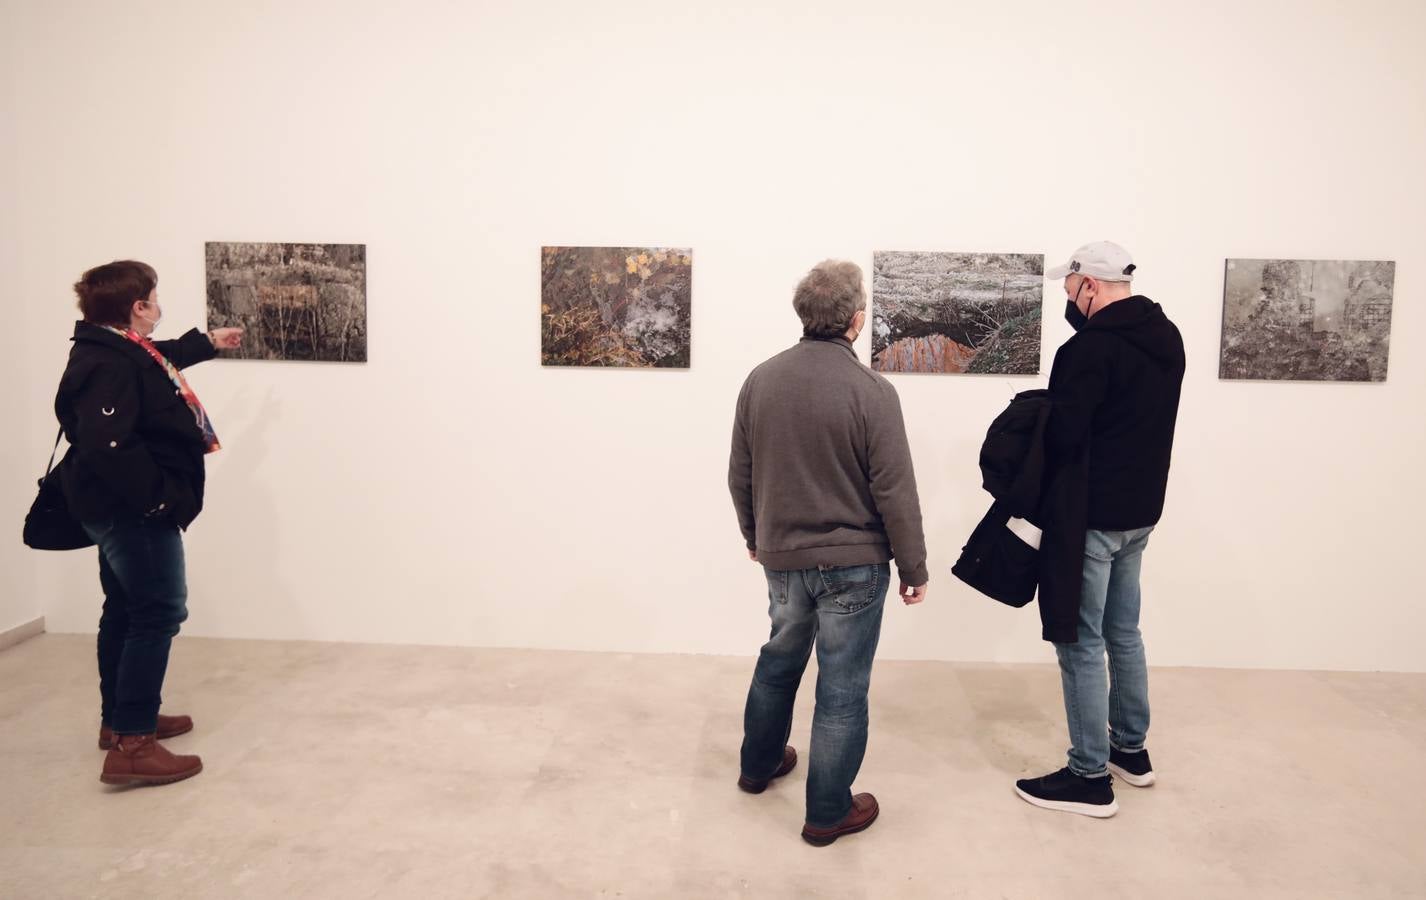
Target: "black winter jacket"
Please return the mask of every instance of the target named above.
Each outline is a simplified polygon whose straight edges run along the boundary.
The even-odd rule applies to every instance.
[[[1087,467],[1084,447],[1071,456],[1049,459],[1046,452],[1048,422],[1053,416],[1053,399],[1049,391],[1039,390],[1018,393],[1006,410],[993,422],[979,456],[985,487],[996,501],[975,529],[952,573],[994,599],[1018,607],[1028,604],[1038,592],[1043,639],[1058,643],[1076,643],[1087,517]],[[1011,516],[1026,518],[1043,530],[1038,552],[1005,527]]]
[[[117,514],[170,514],[181,528],[187,528],[202,510],[205,478],[203,436],[193,414],[166,373],[140,346],[103,328],[80,321],[75,326],[72,349],[55,399],[55,411],[71,448],[58,469],[71,514],[80,521],[104,521]],[[208,337],[195,329],[175,340],[153,342],[160,352],[180,369],[214,358],[216,351]]]
[[[1057,351],[1049,386],[1053,404],[1046,434],[1050,464],[1076,459],[1087,449],[1088,477],[1088,528],[1119,532],[1157,525],[1163,511],[1185,363],[1184,345],[1179,332],[1157,303],[1137,295],[1105,307]]]
[[[1046,432],[1045,480],[1038,520],[1043,532],[1039,556],[1039,599],[1043,638],[1056,643],[1076,643],[1086,529],[1131,530],[1157,524],[1163,511],[1173,438],[1185,363],[1183,342],[1177,329],[1153,300],[1137,295],[1118,302],[1099,312],[1057,352],[1049,384],[1052,406]]]

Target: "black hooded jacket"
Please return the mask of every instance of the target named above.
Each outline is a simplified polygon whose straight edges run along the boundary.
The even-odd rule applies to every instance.
[[[1098,530],[1125,531],[1157,525],[1163,512],[1178,408],[1185,369],[1185,352],[1181,335],[1159,305],[1138,294],[1098,311],[1056,354],[1049,385],[1053,406],[1046,432],[1047,451],[1051,462],[1074,460],[1087,449],[1088,481],[1088,528]]]
[[[71,515],[83,522],[96,522],[117,515],[169,515],[185,529],[202,510],[205,481],[203,435],[192,412],[162,367],[136,344],[101,327],[80,321],[75,327],[71,352],[55,398],[55,412],[71,447],[57,469]],[[154,342],[158,350],[180,369],[211,359],[217,354],[209,338],[194,329],[176,340]]]

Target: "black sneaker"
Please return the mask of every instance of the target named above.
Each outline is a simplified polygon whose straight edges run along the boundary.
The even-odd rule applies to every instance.
[[[1138,787],[1148,787],[1155,783],[1156,777],[1153,771],[1148,752],[1144,750],[1133,752],[1123,751],[1112,747],[1108,768],[1115,775],[1131,785]]]
[[[1034,805],[1048,809],[1079,814],[1097,818],[1109,818],[1118,811],[1111,784],[1111,777],[1088,778],[1076,775],[1066,768],[1055,773],[1037,778],[1016,781],[1016,792],[1021,798]]]

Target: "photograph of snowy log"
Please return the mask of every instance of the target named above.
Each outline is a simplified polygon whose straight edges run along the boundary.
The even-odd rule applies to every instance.
[[[1043,254],[875,252],[873,266],[872,368],[884,372],[949,373],[1037,375],[1040,371],[1043,282]]]
[[[208,329],[241,325],[246,330],[241,348],[219,354],[226,358],[280,360],[363,362],[367,360],[366,284],[366,245],[210,242],[205,245]]]
[[[691,355],[691,250],[686,248],[546,247],[541,252],[541,334],[543,366],[579,367],[690,368]]]

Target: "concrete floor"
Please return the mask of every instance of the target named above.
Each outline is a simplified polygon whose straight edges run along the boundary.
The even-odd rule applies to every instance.
[[[1161,783],[1148,790],[1119,787],[1120,815],[1106,822],[1034,809],[1012,795],[1013,779],[1061,766],[1065,737],[1057,675],[1052,667],[883,662],[875,669],[871,743],[858,788],[878,794],[884,814],[871,830],[820,850],[801,842],[804,767],[759,797],[735,789],[742,702],[752,659],[180,639],[175,648],[165,709],[194,715],[198,728],[170,746],[203,755],[206,772],[182,785],[124,791],[101,786],[91,638],[45,635],[0,654],[0,897],[13,900],[83,897],[207,898],[918,897],[1426,897],[1426,676],[1168,669],[1152,672],[1155,721],[1150,743]],[[803,703],[791,742],[806,749],[811,704]]]

